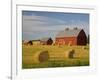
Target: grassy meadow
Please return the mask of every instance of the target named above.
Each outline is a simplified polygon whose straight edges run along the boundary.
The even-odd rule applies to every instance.
[[[22,69],[26,69],[37,68],[47,68],[51,67],[49,68],[54,67],[66,67],[81,66],[89,66],[89,48],[88,44],[87,46],[74,46],[60,45],[62,46],[54,45],[23,45],[22,48]],[[39,62],[38,58],[39,54],[41,51],[48,51],[49,57],[49,59],[47,61],[43,62]],[[68,55],[70,50],[72,50],[72,49],[75,51],[75,55],[74,53],[73,58],[69,58]]]

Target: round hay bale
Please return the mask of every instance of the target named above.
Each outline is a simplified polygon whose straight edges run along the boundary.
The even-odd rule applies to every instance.
[[[43,51],[39,52],[35,54],[34,55],[34,62],[39,63],[40,62],[44,62],[48,61],[49,57],[49,52],[47,51]]]
[[[39,55],[39,61],[42,62],[48,61],[49,57],[48,51],[42,51]]]
[[[68,58],[74,58],[75,50],[73,49],[68,50],[65,54],[67,55],[65,55],[67,59]]]
[[[73,49],[69,52],[68,57],[70,58],[74,58],[75,50]]]

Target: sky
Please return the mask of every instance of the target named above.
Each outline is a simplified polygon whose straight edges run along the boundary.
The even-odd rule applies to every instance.
[[[59,31],[65,30],[65,28],[73,29],[75,27],[79,28],[84,29],[84,30],[87,36],[89,33],[89,14],[83,13],[75,13],[59,12],[51,12],[35,11],[22,11],[22,39],[25,40],[35,40],[47,37],[51,37],[54,40],[56,36]]]

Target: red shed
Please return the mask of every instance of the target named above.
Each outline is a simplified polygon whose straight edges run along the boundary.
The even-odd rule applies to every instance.
[[[86,45],[87,43],[87,38],[86,34],[83,29],[73,28],[75,29],[67,29],[69,28],[65,29],[64,31],[61,31],[57,34],[56,39],[56,44],[61,45]]]

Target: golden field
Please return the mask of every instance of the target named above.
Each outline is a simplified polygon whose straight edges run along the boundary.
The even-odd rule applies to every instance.
[[[24,69],[39,68],[59,67],[67,67],[82,66],[89,66],[89,48],[88,44],[87,46],[69,46],[65,45],[67,46],[63,45],[60,46],[56,45],[23,45],[22,48],[22,68]],[[48,51],[49,56],[48,60],[44,62],[40,62],[38,58],[39,58],[39,53],[43,51]],[[69,52],[72,50],[76,51],[75,52],[73,56],[73,58],[69,58]]]

